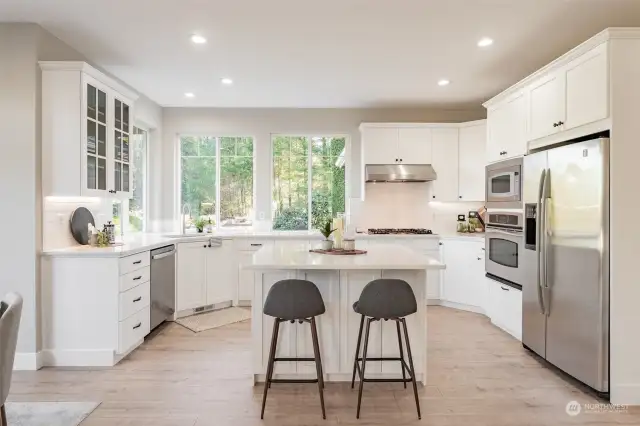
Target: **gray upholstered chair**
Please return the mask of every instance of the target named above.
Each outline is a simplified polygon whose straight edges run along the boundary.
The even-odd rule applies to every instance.
[[[21,295],[14,293],[10,293],[5,296],[4,300],[0,301],[0,405],[0,426],[7,426],[5,403],[8,396],[11,383],[12,374],[14,361],[23,301]]]
[[[364,382],[403,382],[405,389],[408,382],[412,382],[418,417],[420,420],[421,416],[415,373],[407,327],[405,317],[417,312],[417,302],[412,288],[406,281],[398,279],[377,279],[367,284],[364,288],[358,301],[353,304],[354,311],[361,316],[359,331],[356,348],[351,387],[353,388],[357,371],[360,380],[359,387],[357,410],[357,419],[360,415],[361,403]],[[368,342],[371,322],[389,319],[396,322],[397,333],[399,348],[399,357],[367,357]],[[402,379],[387,378],[383,379],[369,379],[365,378],[366,361],[399,361],[402,369]],[[407,350],[408,366],[405,359],[401,334],[401,325],[404,331],[404,338]],[[366,330],[364,334],[363,356],[360,356],[360,349],[366,318]]]
[[[325,306],[320,291],[314,283],[306,280],[289,279],[276,282],[270,289],[266,298],[263,310],[264,314],[275,318],[266,375],[262,405],[261,418],[264,418],[264,414],[268,390],[272,383],[318,383],[323,419],[326,419],[323,391],[324,386],[322,365],[315,318],[325,312]],[[276,357],[277,342],[280,324],[286,321],[293,323],[297,321],[301,323],[305,322],[310,324],[314,354],[314,358],[282,358]],[[278,361],[315,361],[317,375],[317,379],[299,379],[295,380],[279,379],[273,379],[274,365]]]

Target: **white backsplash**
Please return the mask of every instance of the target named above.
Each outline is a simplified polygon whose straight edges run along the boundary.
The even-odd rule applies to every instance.
[[[458,213],[467,215],[469,211],[476,210],[485,204],[480,202],[453,202],[449,203],[437,202],[432,202],[431,183],[366,183],[365,200],[355,199],[349,199],[348,220],[351,230],[363,228],[425,228],[430,229],[439,234],[450,234],[456,231]]]
[[[98,198],[77,197],[71,198],[62,198],[46,197],[43,206],[43,249],[48,250],[68,247],[78,245],[71,234],[70,229],[70,220],[71,214],[77,207],[85,207],[93,214],[97,229],[101,229],[105,223],[112,219],[112,201]]]

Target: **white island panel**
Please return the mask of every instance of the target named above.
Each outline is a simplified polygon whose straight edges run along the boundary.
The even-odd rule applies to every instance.
[[[266,371],[269,347],[273,329],[273,318],[263,315],[262,308],[269,289],[278,281],[291,278],[306,279],[315,283],[321,292],[327,311],[317,319],[325,381],[350,381],[351,377],[360,321],[360,316],[353,311],[352,304],[358,300],[363,289],[370,281],[380,278],[396,278],[406,280],[411,286],[418,302],[418,312],[406,317],[417,380],[426,383],[426,298],[427,270],[444,269],[444,265],[434,259],[402,246],[389,245],[373,247],[367,255],[351,256],[335,256],[310,253],[304,249],[289,247],[264,247],[254,254],[250,262],[240,266],[245,269],[254,271],[255,278],[254,299],[261,303],[254,303],[252,323],[254,354],[254,380],[263,382]],[[278,341],[277,357],[313,357],[309,324],[287,323],[281,325]],[[396,322],[383,320],[372,323],[369,339],[368,357],[399,356]],[[313,362],[277,362],[274,377],[287,378],[313,378],[316,374]],[[396,378],[401,376],[400,363],[391,361],[383,362],[367,362],[367,377]]]

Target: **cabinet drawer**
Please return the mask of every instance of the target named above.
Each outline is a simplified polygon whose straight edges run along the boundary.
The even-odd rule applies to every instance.
[[[150,280],[150,266],[145,267],[126,274],[120,276],[120,281],[119,286],[120,292],[124,292],[129,290],[137,286]]]
[[[237,239],[234,241],[234,245],[237,250],[244,251],[256,251],[265,246],[271,246],[274,244],[274,240],[256,239]]]
[[[119,322],[119,338],[118,353],[125,353],[132,348],[135,344],[141,340],[149,333],[150,327],[150,309],[148,306],[122,321]]]
[[[144,308],[150,306],[150,282],[147,281],[119,295],[119,320],[124,320]]]
[[[125,257],[119,259],[119,267],[120,275],[126,274],[130,272],[150,265],[150,251],[139,253],[131,256]]]

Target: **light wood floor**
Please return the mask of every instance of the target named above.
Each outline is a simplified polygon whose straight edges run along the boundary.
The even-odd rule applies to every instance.
[[[557,425],[572,424],[606,425],[615,424],[640,425],[640,409],[632,408],[623,413],[583,413],[571,418],[565,411],[566,404],[573,400],[583,403],[600,402],[570,381],[544,366],[522,348],[521,344],[493,326],[481,315],[438,307],[429,307],[428,368],[429,386],[419,389],[423,416],[418,422],[411,389],[405,391],[400,384],[367,384],[363,397],[363,410],[360,421],[355,418],[357,391],[352,391],[347,384],[328,384],[326,389],[327,421],[322,421],[316,385],[272,385],[264,421],[259,420],[262,386],[253,388],[250,377],[250,329],[248,321],[196,334],[175,324],[166,326],[120,364],[112,369],[86,371],[78,370],[43,369],[37,372],[15,372],[9,401],[99,401],[103,403],[81,426],[152,426],[355,425],[412,425],[467,426]]]

